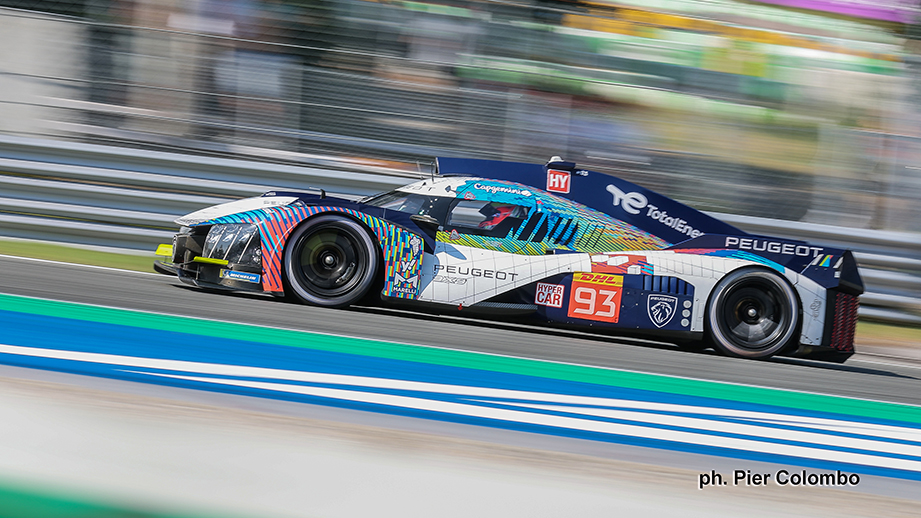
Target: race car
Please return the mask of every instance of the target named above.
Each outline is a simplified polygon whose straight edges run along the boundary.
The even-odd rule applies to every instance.
[[[457,312],[656,338],[695,348],[712,347],[726,355],[758,359],[780,354],[842,362],[853,354],[858,302],[863,286],[852,252],[792,240],[752,235],[673,200],[611,175],[585,170],[555,156],[546,165],[458,158],[437,158],[431,177],[382,194],[358,200],[329,197],[325,192],[273,192],[200,210],[175,220],[182,227],[171,245],[162,245],[157,252],[170,258],[155,265],[159,271],[177,275],[181,281],[205,288],[269,292],[316,306],[342,307],[354,304],[390,304],[442,312]]]

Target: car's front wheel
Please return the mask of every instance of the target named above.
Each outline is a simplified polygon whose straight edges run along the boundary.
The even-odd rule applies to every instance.
[[[800,321],[798,297],[786,279],[772,271],[756,268],[747,268],[732,272],[719,281],[712,292],[707,312],[707,322],[710,339],[715,348],[727,355],[748,358],[767,358],[782,351],[793,339]]]
[[[284,269],[287,288],[297,299],[308,304],[326,307],[345,307],[360,300],[374,284],[379,262],[376,244],[361,224],[348,218],[335,215],[325,215],[309,219],[295,230],[288,239],[284,255]]]

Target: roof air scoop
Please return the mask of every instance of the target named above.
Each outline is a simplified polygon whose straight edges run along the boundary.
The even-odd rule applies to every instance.
[[[569,162],[565,161],[559,156],[552,156],[546,165],[546,168],[550,169],[570,171],[574,171],[576,168],[576,164],[573,162]]]

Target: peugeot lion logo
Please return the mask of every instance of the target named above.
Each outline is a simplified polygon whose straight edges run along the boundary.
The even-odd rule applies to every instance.
[[[647,309],[650,320],[655,325],[660,328],[668,324],[676,312],[678,304],[677,297],[661,295],[649,295],[647,301]]]

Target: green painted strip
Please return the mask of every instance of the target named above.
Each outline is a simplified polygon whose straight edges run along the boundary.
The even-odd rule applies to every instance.
[[[159,330],[180,332],[227,339],[239,340],[448,366],[468,368],[668,393],[682,394],[748,403],[776,405],[793,409],[836,412],[841,414],[921,424],[921,407],[895,403],[869,401],[837,396],[806,393],[644,373],[566,364],[372,340],[262,327],[253,325],[210,321],[188,317],[173,316],[0,294],[0,306],[10,311]]]
[[[26,489],[5,484],[0,490],[0,515],[4,518],[171,518],[229,518],[225,513],[208,515],[163,511],[164,506],[122,505],[117,506],[59,493],[44,490]]]

